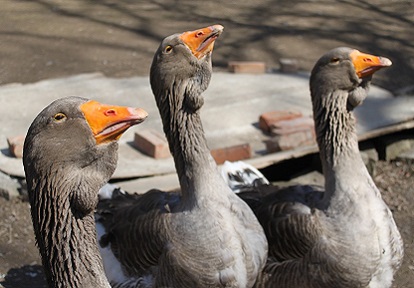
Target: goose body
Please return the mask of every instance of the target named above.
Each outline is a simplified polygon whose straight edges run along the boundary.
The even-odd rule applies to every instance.
[[[114,262],[104,260],[108,276],[114,264],[123,274],[110,280],[113,286],[126,287],[132,283],[140,287],[252,287],[267,258],[267,242],[263,230],[250,208],[231,191],[222,178],[207,146],[200,117],[200,110],[204,101],[201,94],[208,86],[211,76],[211,54],[215,40],[221,33],[223,28],[220,24],[193,31],[172,35],[164,39],[155,54],[151,68],[150,79],[152,89],[162,120],[163,126],[175,164],[181,189],[179,193],[172,193],[156,190],[152,190],[142,195],[133,195],[118,193],[110,199],[102,201],[98,210],[98,222],[101,232],[100,245],[103,253],[108,255]]]
[[[269,260],[256,285],[262,287],[391,287],[394,274],[401,264],[403,253],[403,246],[400,234],[389,209],[382,199],[359,154],[353,109],[362,103],[366,96],[372,74],[379,69],[392,64],[388,59],[365,54],[353,49],[343,47],[334,49],[320,58],[313,69],[310,80],[310,86],[317,139],[325,180],[325,191],[312,186],[296,186],[282,189],[267,185],[262,186],[237,194],[249,203],[265,230],[269,244]]]
[[[34,120],[28,131],[24,146],[23,160],[31,208],[31,215],[37,243],[49,287],[111,287],[105,275],[97,244],[94,217],[94,210],[98,201],[98,191],[109,179],[115,170],[117,159],[117,140],[123,132],[131,126],[140,123],[147,117],[147,113],[141,109],[106,105],[80,97],[70,97],[57,100],[44,109]]]

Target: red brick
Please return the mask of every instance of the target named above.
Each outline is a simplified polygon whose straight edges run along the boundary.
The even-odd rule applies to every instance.
[[[272,125],[280,121],[293,119],[296,118],[302,117],[302,113],[301,113],[297,111],[288,111],[284,110],[280,111],[278,110],[274,110],[276,111],[272,111],[261,114],[259,118],[259,126],[261,130],[267,133],[269,133]]]
[[[315,137],[313,132],[308,130],[309,131],[302,131],[296,132],[289,134],[279,135],[274,137],[270,140],[266,141],[266,146],[267,152],[271,153],[274,152],[290,150],[294,149],[298,147],[309,146],[316,144]]]
[[[25,135],[20,135],[16,136],[8,137],[7,140],[9,148],[10,154],[17,158],[22,158],[23,156],[23,148],[25,137]]]
[[[167,158],[171,156],[169,149],[168,143],[164,135],[154,130],[148,129],[150,130],[141,130],[135,133],[134,140],[134,146],[143,153],[156,159]]]
[[[252,157],[252,150],[249,144],[245,144],[237,145],[224,148],[214,149],[211,152],[211,153],[217,164],[223,164],[226,160],[229,161],[236,161],[241,160],[248,159]]]
[[[280,135],[289,134],[302,131],[310,131],[314,134],[314,122],[313,118],[309,117],[298,117],[300,118],[296,118],[288,120],[279,121],[270,125],[270,129],[272,137],[273,136]]]
[[[264,74],[266,71],[266,66],[264,62],[244,61],[233,61],[228,63],[228,67],[230,72],[237,73],[241,73],[260,74]]]

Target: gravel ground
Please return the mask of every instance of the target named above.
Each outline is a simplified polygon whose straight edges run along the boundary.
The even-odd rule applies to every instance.
[[[414,3],[410,0],[358,0],[315,0],[293,1],[287,0],[247,1],[186,1],[76,0],[69,1],[57,0],[2,0],[0,11],[0,84],[34,82],[45,79],[98,71],[112,77],[125,77],[148,74],[152,56],[162,38],[173,33],[194,29],[217,23],[222,24],[226,29],[216,45],[214,56],[215,70],[224,70],[229,60],[264,61],[269,69],[278,69],[280,58],[296,59],[301,70],[309,71],[321,54],[335,46],[351,46],[362,51],[387,57],[393,61],[393,66],[375,76],[374,83],[397,94],[414,93]],[[39,258],[35,243],[29,213],[29,203],[17,199],[10,201],[0,198],[0,286],[9,287],[45,287]],[[385,162],[379,161],[375,180],[392,210],[405,242],[405,256],[403,265],[396,277],[394,287],[405,288],[414,287],[414,241],[412,236],[414,232],[413,165],[407,162]],[[1,126],[8,120],[0,118]]]

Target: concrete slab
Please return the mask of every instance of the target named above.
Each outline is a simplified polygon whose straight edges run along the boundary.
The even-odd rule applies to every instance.
[[[129,130],[121,139],[119,163],[113,179],[150,176],[156,174],[174,173],[175,169],[172,159],[154,159],[144,155],[130,146],[136,129],[150,128],[162,132],[161,122],[150,87],[148,77],[135,77],[120,79],[108,78],[98,73],[93,73],[64,78],[46,80],[31,84],[13,84],[0,87],[0,170],[10,175],[24,177],[22,161],[8,155],[6,137],[16,135],[25,134],[34,117],[46,106],[55,99],[72,95],[95,99],[104,103],[142,107],[150,114],[144,123]],[[312,115],[308,84],[308,74],[266,74],[258,75],[215,72],[209,88],[204,94],[205,100],[202,116],[208,142],[211,149],[241,144],[249,142],[254,152],[253,162],[263,156],[265,147],[263,141],[268,138],[257,127],[259,115],[272,110],[283,109],[300,111],[305,115]],[[393,98],[388,91],[372,86],[369,97],[364,105],[356,110],[358,121],[358,132],[362,133],[393,124],[403,122],[414,118],[414,97]],[[280,155],[276,157],[266,156],[255,164],[276,162]],[[314,151],[315,147],[298,150],[298,154]]]

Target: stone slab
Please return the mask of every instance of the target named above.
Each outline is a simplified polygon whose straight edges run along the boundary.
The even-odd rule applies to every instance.
[[[175,169],[172,159],[153,159],[142,154],[131,146],[134,134],[139,129],[153,129],[162,133],[161,120],[150,87],[148,77],[108,78],[98,73],[92,74],[83,74],[70,77],[46,80],[30,84],[11,84],[0,87],[0,171],[13,176],[24,177],[22,161],[9,155],[7,147],[7,135],[25,134],[32,120],[42,109],[55,99],[73,95],[94,99],[108,104],[125,105],[144,108],[150,115],[145,122],[130,129],[121,137],[119,163],[113,179],[144,177],[169,173],[174,173]],[[265,140],[269,138],[258,127],[259,116],[263,113],[274,110],[291,110],[300,111],[304,116],[312,114],[308,85],[309,77],[307,73],[288,74],[272,73],[256,75],[215,72],[209,88],[204,94],[206,101],[201,114],[209,147],[213,149],[249,143],[252,148],[253,155],[251,160],[259,166],[275,163],[281,159],[309,150],[315,150],[312,147],[279,155],[265,155]],[[358,121],[358,133],[365,133],[383,127],[414,119],[414,97],[401,97],[395,98],[386,90],[373,86],[363,106],[356,109]]]

